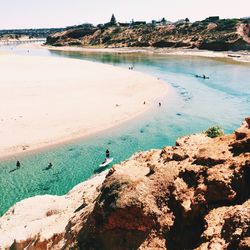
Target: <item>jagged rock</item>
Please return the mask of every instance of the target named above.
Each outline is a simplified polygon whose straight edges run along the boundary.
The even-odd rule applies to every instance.
[[[242,239],[239,244],[239,250],[245,250],[250,249],[250,237],[246,237]]]
[[[231,143],[231,150],[234,155],[238,155],[242,153],[249,153],[250,151],[250,128],[249,130],[250,124],[250,117],[249,117],[245,119],[245,121],[240,128],[235,131],[236,141]]]
[[[243,204],[230,207],[222,207],[214,209],[205,216],[205,228],[206,228],[201,237],[203,242],[197,249],[201,250],[210,249],[238,249],[248,245],[247,240],[245,237],[249,236],[250,214],[250,199]]]
[[[250,155],[248,141],[250,137],[249,117],[242,127],[233,134],[212,139],[203,134],[199,134],[183,137],[177,140],[176,146],[136,154],[130,159],[115,166],[108,171],[78,186],[67,195],[62,197],[46,196],[31,198],[17,204],[6,213],[0,220],[0,240],[2,249],[101,249],[105,250],[146,249],[166,249],[170,250],[193,249],[249,249],[250,215]]]
[[[245,118],[245,121],[240,128],[235,131],[235,135],[237,140],[241,140],[247,137],[250,132],[249,133],[250,121],[250,117],[246,117],[248,118]]]

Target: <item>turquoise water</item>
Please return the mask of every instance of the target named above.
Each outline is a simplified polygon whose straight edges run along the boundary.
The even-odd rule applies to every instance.
[[[250,65],[238,63],[228,60],[222,60],[196,57],[147,55],[139,54],[109,54],[105,53],[97,54],[84,53],[52,52],[46,50],[22,49],[14,47],[12,51],[18,54],[25,54],[31,56],[41,55],[69,57],[101,62],[127,68],[133,64],[134,69],[160,78],[165,81],[170,90],[168,96],[163,99],[161,108],[156,107],[148,113],[141,116],[118,127],[70,143],[27,155],[18,158],[22,163],[21,169],[11,172],[15,167],[16,157],[0,163],[0,215],[16,202],[28,197],[40,194],[56,194],[61,195],[67,193],[72,187],[99,172],[98,165],[103,160],[106,147],[110,149],[112,155],[117,163],[130,157],[133,153],[154,148],[160,148],[166,145],[173,145],[177,137],[201,131],[215,124],[221,125],[227,133],[231,132],[240,125],[244,117],[249,116],[250,90]],[[209,80],[198,79],[193,76],[196,74],[204,74],[210,76]],[[44,170],[50,161],[53,163],[53,168],[48,171]],[[12,49],[8,47],[3,49]]]

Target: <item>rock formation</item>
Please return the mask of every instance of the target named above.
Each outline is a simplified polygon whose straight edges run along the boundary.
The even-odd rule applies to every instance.
[[[127,27],[120,26],[106,27],[89,27],[85,28],[77,27],[73,27],[62,32],[55,33],[47,38],[47,44],[55,46],[92,46],[118,48],[116,47],[146,47],[163,48],[167,47],[176,48],[180,47],[189,48],[194,48],[218,51],[239,50],[250,50],[250,23],[249,19],[244,20],[238,19],[225,19],[212,22],[207,20],[194,22],[195,23],[185,23],[169,24],[158,26],[150,24],[139,25]]]
[[[20,202],[10,209],[0,220],[0,240],[2,249],[101,249],[105,250],[146,249],[166,249],[170,250],[193,249],[201,250],[214,249],[250,249],[250,118],[247,118],[243,125],[232,134],[212,139],[203,134],[199,134],[183,137],[177,140],[176,146],[136,154],[132,158],[113,167],[109,170],[78,186],[65,196],[61,197],[49,196],[32,198]]]

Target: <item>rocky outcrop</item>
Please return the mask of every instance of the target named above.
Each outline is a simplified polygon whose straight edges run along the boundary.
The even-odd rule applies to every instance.
[[[201,250],[212,249],[249,249],[250,247],[249,234],[250,216],[250,199],[243,204],[229,207],[222,207],[214,209],[204,217],[205,225],[205,231],[201,234],[202,243],[197,249]]]
[[[177,140],[176,146],[136,154],[132,158],[113,167],[107,172],[95,177],[84,184],[81,184],[64,197],[35,197],[19,203],[9,210],[0,220],[0,242],[4,242],[3,249],[107,249],[166,249],[170,250],[189,249],[250,249],[250,243],[250,118],[247,118],[240,129],[236,130],[234,134],[211,139],[204,134],[200,134],[183,137]],[[25,215],[31,211],[27,204],[33,204],[35,212],[26,218]],[[52,204],[51,199],[58,200]],[[44,205],[38,204],[40,199]]]
[[[82,46],[92,46],[118,48],[125,47],[143,47],[166,48],[176,48],[180,47],[189,48],[194,48],[218,51],[226,51],[231,50],[235,51],[240,50],[250,50],[250,20],[230,19],[224,19],[211,22],[207,20],[190,23],[168,24],[159,26],[155,26],[151,24],[127,27],[102,27],[72,28],[62,32],[55,33],[47,38],[47,44],[55,46],[69,46],[73,45]]]

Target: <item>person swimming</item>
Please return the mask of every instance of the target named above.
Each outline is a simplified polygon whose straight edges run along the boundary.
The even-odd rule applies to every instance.
[[[209,79],[209,77],[203,74],[204,75],[195,75],[196,79],[197,78]]]
[[[53,163],[49,162],[48,166],[44,169],[47,170],[51,169],[53,165],[51,164]]]

